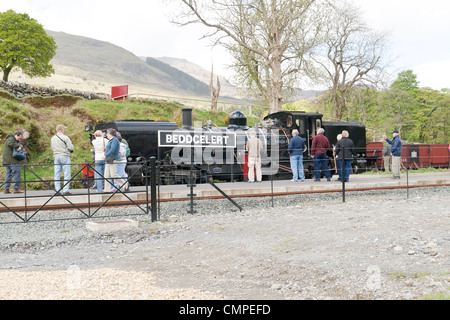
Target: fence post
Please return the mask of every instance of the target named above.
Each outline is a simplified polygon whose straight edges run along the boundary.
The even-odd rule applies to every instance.
[[[343,147],[342,153],[343,157],[342,158],[341,172],[342,184],[342,191],[343,201],[345,204],[345,184],[346,180],[345,175],[345,166],[346,162],[345,155],[345,147]]]
[[[274,208],[274,197],[273,182],[273,174],[271,174],[271,198],[272,208]]]
[[[151,171],[150,178],[150,183],[151,191],[150,189],[151,195],[151,216],[152,222],[158,221],[157,220],[157,215],[156,194],[156,158],[151,156],[150,161],[150,167]]]
[[[24,181],[24,198],[25,216],[25,222],[28,222],[28,218],[27,201],[27,187],[26,166],[28,165],[24,164],[22,168],[23,169]]]
[[[92,168],[90,163],[87,163],[82,165],[82,166],[84,165],[86,166],[87,178],[87,182],[88,200],[88,217],[91,217],[91,212],[90,195],[90,188],[89,173],[91,172],[91,168]],[[94,183],[96,183],[95,176],[95,172],[94,175]],[[95,166],[94,169],[95,171]],[[95,160],[94,161],[95,163]]]
[[[189,196],[190,199],[189,210],[186,212],[190,214],[194,214],[197,212],[194,210],[194,206],[196,205],[194,202],[194,196],[195,198],[196,194],[194,194],[194,187],[196,186],[194,176],[193,178],[193,173],[192,168],[193,170],[193,165],[191,164],[189,173],[189,177],[187,187],[188,187],[190,192],[190,193],[186,195]]]
[[[407,199],[409,199],[409,164],[406,168],[407,183],[406,187],[407,191]]]

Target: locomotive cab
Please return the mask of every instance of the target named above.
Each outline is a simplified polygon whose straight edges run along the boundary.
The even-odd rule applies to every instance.
[[[279,129],[280,149],[280,172],[288,176],[291,176],[290,169],[290,157],[288,151],[289,142],[292,136],[292,130],[296,129],[299,131],[299,135],[305,140],[307,150],[304,154],[304,161],[305,177],[312,177],[314,165],[311,156],[311,149],[312,141],[316,134],[317,129],[322,127],[322,119],[323,115],[318,113],[310,113],[302,111],[281,111],[276,113],[270,114],[263,119],[269,126]]]
[[[283,111],[275,113],[269,115],[264,118],[265,121],[273,121],[275,126],[279,125],[281,128],[288,129],[290,134],[294,128],[299,131],[299,135],[304,139],[309,138],[314,138],[316,130],[322,126],[322,114],[316,113],[308,113],[301,111]]]
[[[289,140],[292,136],[292,130],[296,129],[299,131],[299,135],[304,139],[308,149],[308,155],[310,155],[310,148],[312,141],[316,134],[317,129],[322,127],[322,119],[323,115],[318,113],[309,113],[301,111],[283,111],[274,113],[267,116],[263,119],[267,122],[272,122],[275,127],[279,127],[281,131],[280,134],[285,135],[287,139],[287,143],[289,143]]]

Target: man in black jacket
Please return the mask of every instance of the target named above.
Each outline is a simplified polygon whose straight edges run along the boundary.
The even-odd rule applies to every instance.
[[[6,137],[5,148],[3,156],[3,164],[6,168],[6,171],[4,187],[4,193],[6,194],[11,193],[10,189],[11,181],[14,183],[13,190],[14,193],[23,193],[19,189],[21,182],[21,177],[20,173],[21,169],[21,161],[14,158],[13,155],[13,149],[21,150],[22,148],[20,141],[22,135],[21,131],[17,130],[14,134],[11,134]]]
[[[335,150],[336,154],[336,158],[342,160],[343,162],[344,173],[345,181],[348,182],[349,180],[350,171],[354,152],[354,145],[353,141],[349,138],[349,132],[344,130],[342,133],[342,138],[336,145]]]

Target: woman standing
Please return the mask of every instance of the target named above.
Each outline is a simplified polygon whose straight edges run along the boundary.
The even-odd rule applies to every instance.
[[[128,175],[126,174],[127,158],[127,145],[125,144],[125,140],[122,138],[120,133],[116,132],[117,139],[118,139],[120,143],[119,158],[117,166],[118,170],[117,172],[119,176],[120,177],[127,181]],[[128,188],[124,190],[126,191],[124,192],[129,192],[129,188]],[[116,188],[118,187],[115,183]]]
[[[111,128],[107,129],[107,137],[109,141],[106,147],[105,153],[103,157],[105,161],[105,180],[106,178],[105,192],[115,192],[117,191],[110,188],[115,184],[111,179],[116,180],[119,184],[119,186],[124,186],[125,191],[128,191],[129,187],[127,182],[118,175],[117,171],[117,167],[119,159],[120,143],[116,136],[116,130]]]
[[[95,174],[96,186],[97,192],[103,192],[103,181],[105,165],[104,155],[105,153],[107,143],[108,145],[108,140],[104,136],[103,132],[101,130],[97,130],[94,134],[95,139],[91,142],[94,147],[91,151],[95,152],[94,153],[95,165]]]

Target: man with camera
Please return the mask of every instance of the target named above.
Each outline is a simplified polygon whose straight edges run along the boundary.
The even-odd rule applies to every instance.
[[[54,176],[55,190],[57,193],[61,192],[61,182],[60,184],[61,170],[64,175],[64,185],[62,191],[62,195],[70,195],[69,189],[71,174],[71,165],[70,154],[73,153],[74,147],[69,137],[65,135],[65,131],[66,127],[60,123],[56,128],[57,134],[51,138],[51,147],[53,152],[54,162]]]
[[[14,149],[18,150],[22,150],[22,145],[20,144],[20,140],[22,137],[22,132],[18,130],[12,134],[6,136],[5,149],[3,156],[3,164],[6,168],[6,171],[4,187],[4,193],[6,194],[10,193],[11,180],[14,184],[12,193],[22,193],[19,189],[21,182],[21,177],[20,173],[21,169],[21,160],[14,157]]]
[[[400,179],[401,161],[402,147],[402,143],[399,135],[399,131],[395,129],[392,133],[393,137],[393,140],[391,140],[387,139],[386,135],[383,135],[383,139],[393,147],[391,147],[392,163],[392,169],[393,175],[392,179]]]

